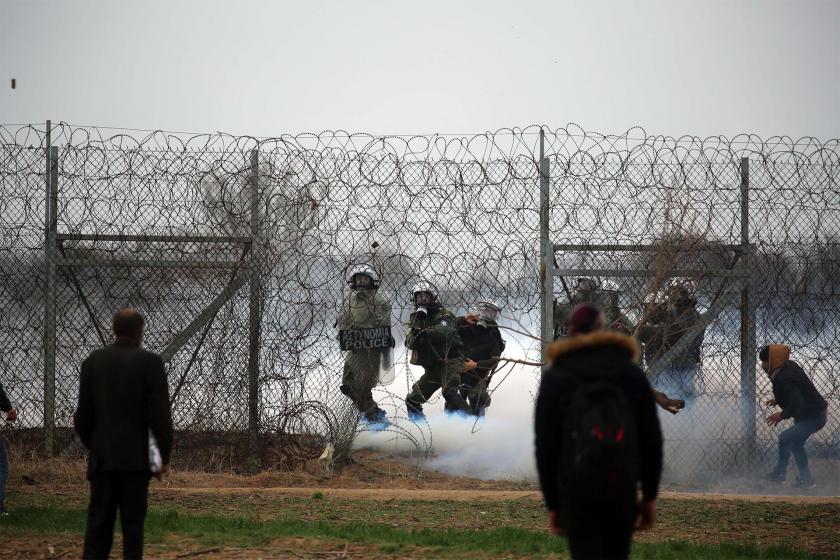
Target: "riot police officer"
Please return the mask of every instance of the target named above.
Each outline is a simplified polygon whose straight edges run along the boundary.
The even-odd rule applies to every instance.
[[[413,420],[420,420],[424,418],[422,405],[430,399],[434,392],[440,389],[446,403],[446,409],[451,412],[467,412],[468,407],[459,391],[461,373],[463,369],[462,343],[456,327],[454,315],[444,308],[439,299],[437,292],[431,283],[423,281],[413,287],[412,294],[415,311],[410,315],[409,329],[406,339],[406,346],[412,351],[411,364],[423,366],[424,373],[413,385],[405,400],[409,416]]]
[[[338,316],[338,326],[341,331],[391,327],[391,304],[376,293],[381,283],[373,266],[365,264],[353,267],[347,275],[347,281],[350,287],[350,295]],[[387,413],[379,408],[372,395],[372,389],[377,385],[384,354],[388,353],[394,342],[388,330],[390,340],[385,348],[368,348],[362,347],[348,350],[345,358],[342,382],[340,388],[341,392],[351,398],[363,419],[369,422],[385,422]]]
[[[667,289],[665,301],[658,305],[645,323],[637,329],[639,340],[645,344],[645,361],[648,366],[652,365],[677,343],[688,330],[700,321],[701,317],[696,307],[697,301],[690,284],[682,283],[673,283]],[[705,332],[701,332],[692,342],[685,351],[675,358],[662,373],[659,379],[652,379],[651,382],[658,387],[667,389],[668,393],[673,393],[682,399],[692,399],[695,395],[695,381],[701,358],[701,349]]]
[[[568,302],[554,302],[554,339],[565,336],[565,326],[569,318],[570,312],[577,304],[588,303],[603,311],[609,328],[623,331],[629,334],[631,327],[631,323],[621,311],[618,304],[619,293],[617,289],[605,290],[600,287],[596,279],[588,277],[579,277],[576,282]]]

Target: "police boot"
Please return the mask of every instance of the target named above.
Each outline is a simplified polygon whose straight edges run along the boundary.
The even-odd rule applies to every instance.
[[[406,399],[406,406],[409,420],[416,423],[425,422],[426,418],[421,405],[410,399]]]
[[[460,393],[456,387],[448,387],[442,391],[445,402],[445,411],[449,414],[469,414],[469,407],[466,402],[461,396]]]

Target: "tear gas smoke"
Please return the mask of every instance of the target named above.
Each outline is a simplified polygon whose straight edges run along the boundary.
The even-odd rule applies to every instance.
[[[479,419],[462,415],[450,415],[443,412],[443,401],[440,397],[425,405],[428,425],[415,425],[405,419],[404,409],[395,415],[393,406],[383,405],[391,418],[397,417],[397,425],[416,439],[430,441],[432,454],[424,467],[453,475],[496,480],[536,480],[536,471],[533,447],[533,400],[538,384],[538,374],[533,367],[517,366],[492,394],[493,401],[486,417]],[[391,431],[375,432],[365,431],[358,436],[354,444],[358,448],[369,448],[398,453],[415,451],[415,447],[408,437],[399,437]],[[396,386],[405,386],[405,371],[398,375]]]
[[[443,413],[443,399],[437,396],[424,406],[429,424],[415,425],[406,419],[400,388],[408,388],[404,366],[397,373],[397,381],[390,387],[393,398],[382,403],[399,428],[418,440],[430,444],[430,456],[423,467],[453,475],[496,480],[536,481],[533,423],[534,400],[539,386],[539,372],[537,367],[516,364],[506,377],[497,375],[492,385],[492,403],[483,419]],[[775,442],[763,442],[759,447],[769,447],[769,453],[759,463],[751,463],[742,438],[743,423],[739,398],[706,396],[687,401],[685,409],[673,415],[657,407],[664,438],[664,455],[663,485],[678,490],[696,490],[750,493],[796,493],[790,486],[768,487],[759,480],[775,457]],[[376,432],[364,431],[355,439],[354,447],[376,449],[397,454],[415,452],[416,448],[411,439],[391,431]],[[504,335],[508,342],[506,357],[533,360],[536,350],[535,341],[505,331]],[[820,494],[833,495],[840,491],[840,478],[828,476],[812,453],[811,468],[824,482],[818,490]],[[658,388],[672,395],[676,390],[663,382]],[[763,419],[765,410],[759,405],[758,416]]]

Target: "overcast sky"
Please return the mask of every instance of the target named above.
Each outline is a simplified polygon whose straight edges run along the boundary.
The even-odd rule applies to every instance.
[[[590,130],[617,134],[636,124],[655,134],[732,135],[743,132],[840,138],[840,1],[695,1],[596,2],[430,1],[266,1],[170,0],[153,2],[0,0],[0,123],[42,122],[49,118],[78,124],[191,131],[217,131],[265,135],[334,129],[378,133],[466,133],[539,123],[557,127],[573,121]]]

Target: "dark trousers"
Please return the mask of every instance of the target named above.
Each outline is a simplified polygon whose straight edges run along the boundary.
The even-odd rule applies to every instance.
[[[469,404],[469,412],[477,416],[484,416],[485,410],[491,404],[491,398],[487,390],[489,383],[489,374],[482,377],[470,371],[466,371],[462,373],[461,380],[460,395]]]
[[[624,500],[598,501],[576,500],[570,502],[564,523],[570,552],[573,559],[597,559],[601,560],[626,559],[630,552],[633,529],[636,517],[635,495]]]
[[[786,473],[791,453],[793,455],[797,465],[800,481],[811,481],[811,476],[807,454],[804,447],[805,442],[811,435],[824,427],[827,421],[827,412],[825,411],[820,415],[814,418],[800,420],[779,434],[779,456],[775,472],[783,477]]]
[[[379,413],[381,412],[372,394],[372,389],[378,384],[381,352],[376,350],[363,350],[348,353],[345,359],[342,382],[340,390],[352,399],[359,412],[364,414],[368,420],[380,420]]]
[[[415,382],[406,398],[406,404],[409,415],[422,415],[422,405],[428,401],[439,388],[445,400],[445,410],[452,412],[468,412],[468,406],[460,394],[459,390],[463,361],[459,359],[448,359],[432,366],[424,367],[424,374]]]
[[[8,477],[8,457],[6,443],[5,439],[1,433],[0,435],[0,512],[3,512],[6,492],[6,485]]]
[[[119,509],[123,538],[123,558],[128,559],[140,559],[143,555],[143,542],[144,522],[147,510],[149,478],[149,473],[127,472],[106,472],[97,474],[90,480],[91,493],[84,544],[83,558],[92,560],[107,559],[111,550],[116,513]]]

